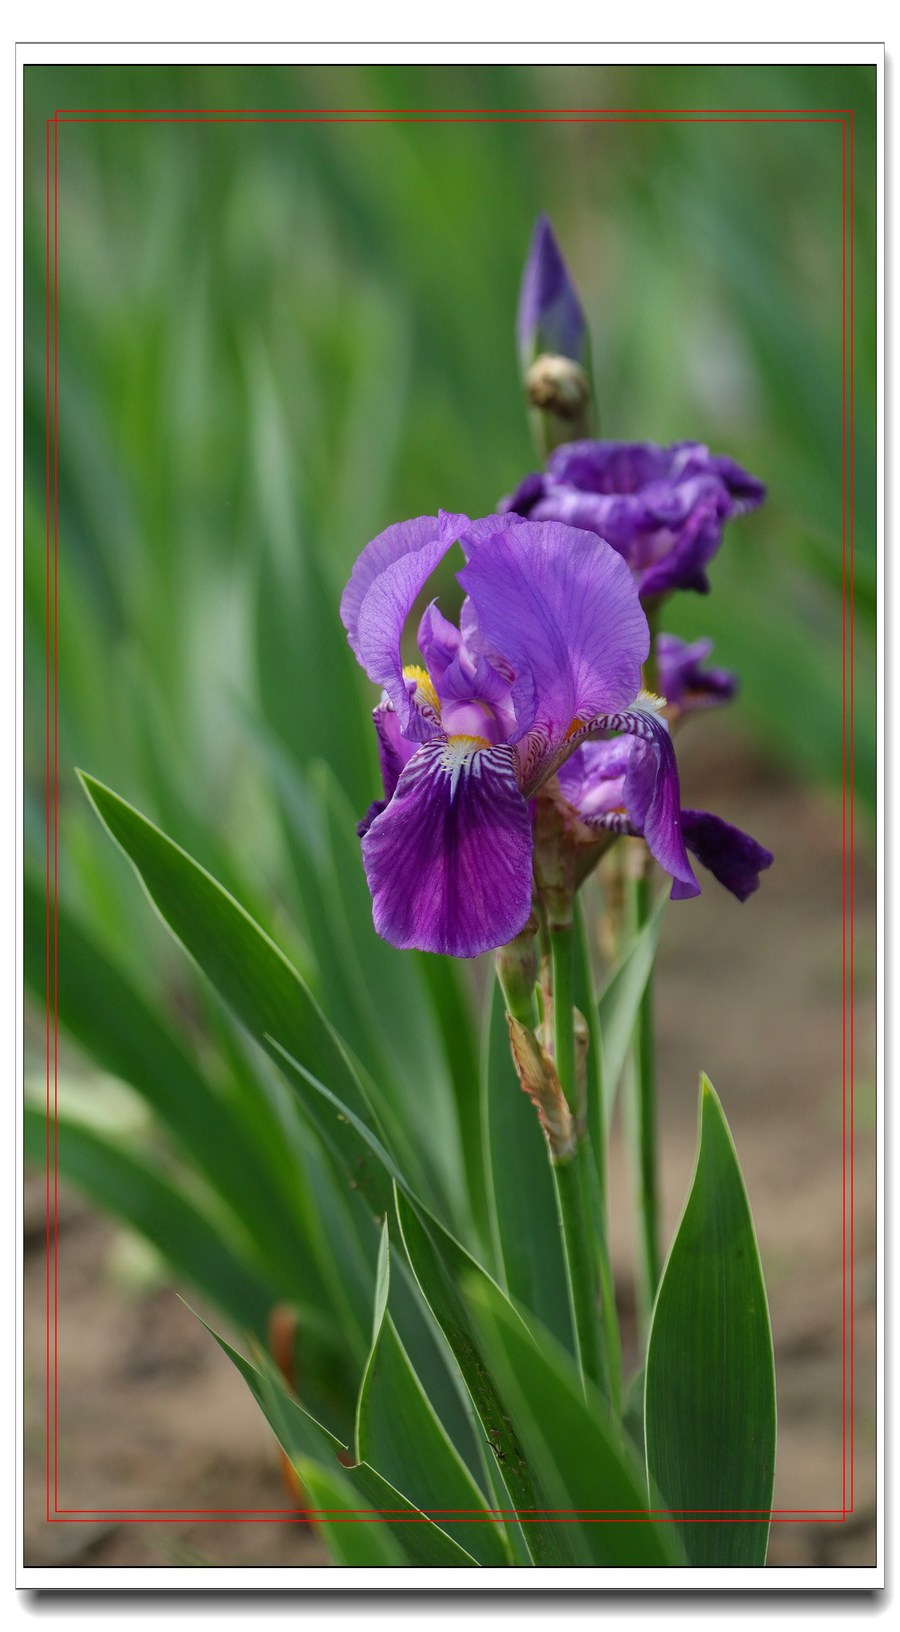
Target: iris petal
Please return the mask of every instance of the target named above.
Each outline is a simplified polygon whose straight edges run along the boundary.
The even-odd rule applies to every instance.
[[[594,718],[572,739],[574,748],[590,734],[605,730],[628,733],[637,739],[628,760],[623,789],[623,800],[632,829],[642,834],[654,858],[673,877],[672,899],[684,899],[699,895],[700,889],[688,858],[681,826],[680,785],[675,752],[666,723],[648,707],[634,707]]]
[[[455,540],[466,518],[442,514],[438,517],[420,517],[388,529],[366,547],[356,565],[341,602],[341,615],[356,654],[371,679],[384,687],[397,712],[403,734],[423,740],[435,732],[437,721],[419,707],[404,680],[401,647],[403,628],[414,602],[431,573]]]
[[[517,786],[514,755],[508,747],[482,748],[470,739],[435,739],[419,748],[401,774],[390,804],[372,823],[362,841],[363,860],[373,900],[373,917],[377,933],[396,946],[468,958],[507,943],[522,931],[532,908],[532,833],[528,808]]]
[[[691,810],[681,810],[682,833],[687,846],[718,881],[742,902],[758,888],[760,872],[770,867],[774,859],[773,854],[744,832],[711,813]]]
[[[588,533],[559,524],[522,522],[512,530],[499,523],[499,530],[480,540],[458,577],[476,612],[479,633],[488,646],[502,652],[515,671],[511,694],[517,720],[514,743],[533,731],[551,750],[564,742],[572,721],[626,706],[639,690],[641,665],[650,649],[647,623],[627,565],[609,545]]]

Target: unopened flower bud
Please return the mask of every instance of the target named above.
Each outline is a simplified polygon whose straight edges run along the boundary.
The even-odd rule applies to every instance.
[[[580,301],[546,216],[542,214],[536,222],[523,273],[517,317],[517,336],[523,374],[539,354],[546,353],[567,357],[586,365],[588,358],[588,340],[587,327]]]

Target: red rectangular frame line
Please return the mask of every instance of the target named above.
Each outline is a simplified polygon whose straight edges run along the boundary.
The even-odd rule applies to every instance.
[[[58,200],[59,125],[80,123],[840,123],[842,164],[842,1470],[840,1507],[772,1509],[771,1523],[843,1523],[854,1512],[855,1301],[854,1301],[854,1031],[855,810],[854,810],[854,549],[855,549],[855,431],[854,431],[854,109],[57,109],[46,121],[45,391],[46,391],[46,1252],[45,1379],[46,1459],[46,1518],[49,1523],[95,1523],[98,1516],[113,1515],[122,1523],[182,1523],[188,1517],[203,1523],[303,1523],[329,1514],[329,1522],[382,1523],[391,1510],[363,1509],[342,1516],[325,1509],[61,1508],[58,1503]],[[520,1523],[761,1523],[754,1510],[489,1509],[480,1523],[515,1513]],[[420,1519],[391,1514],[392,1523],[430,1523],[432,1515],[444,1526],[476,1520],[470,1511],[429,1509]]]

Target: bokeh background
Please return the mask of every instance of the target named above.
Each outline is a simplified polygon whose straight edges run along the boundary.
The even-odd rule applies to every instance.
[[[765,510],[731,527],[707,598],[683,595],[667,607],[665,626],[682,635],[711,634],[718,661],[743,679],[740,698],[726,714],[691,723],[680,749],[687,803],[707,805],[751,830],[778,853],[758,896],[741,908],[709,884],[700,903],[668,913],[658,982],[664,1122],[663,1179],[669,1228],[677,1219],[692,1160],[694,1095],[701,1065],[713,1075],[736,1133],[765,1256],[781,1385],[780,1502],[788,1507],[841,1505],[842,315],[851,275],[841,238],[846,195],[840,124],[818,110],[854,110],[855,605],[857,871],[858,1512],[842,1531],[784,1526],[772,1538],[774,1563],[863,1561],[872,1542],[873,841],[875,787],[875,69],[804,67],[107,67],[26,68],[25,361],[26,858],[38,882],[44,849],[45,410],[45,121],[56,110],[487,109],[483,120],[432,124],[405,117],[386,124],[91,120],[59,126],[59,889],[66,908],[196,1042],[213,1048],[198,1018],[196,983],[100,830],[73,776],[77,764],[120,791],[222,879],[312,975],[303,915],[311,909],[283,820],[285,766],[302,779],[326,766],[341,811],[361,813],[376,791],[370,688],[345,649],[337,622],[338,595],[361,545],[391,521],[438,508],[489,512],[534,463],[522,408],[512,327],[523,255],[538,210],[550,215],[589,315],[603,435],[662,441],[705,440],[769,485]],[[221,1358],[210,1355],[171,1290],[172,1276],[137,1238],[97,1221],[74,1191],[61,1235],[63,1472],[71,1501],[193,1505],[196,1491],[266,1489],[268,1444]],[[300,1561],[309,1545],[293,1528],[185,1527],[183,1535],[103,1524],[81,1535],[32,1524],[33,1562]],[[181,1169],[120,1086],[64,1045],[61,1088],[67,1107],[122,1137],[148,1141],[176,1177]],[[755,123],[490,121],[490,109],[806,109],[814,118]],[[31,1449],[41,1462],[41,1185],[32,1194]],[[43,1041],[37,1004],[29,1070],[43,1094]],[[616,1244],[626,1303],[630,1243]],[[367,944],[347,951],[365,973]]]

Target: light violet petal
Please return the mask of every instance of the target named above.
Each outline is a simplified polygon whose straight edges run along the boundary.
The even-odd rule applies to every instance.
[[[532,908],[532,833],[528,808],[517,786],[514,755],[508,747],[480,748],[469,742],[436,739],[420,747],[402,773],[390,804],[371,824],[362,841],[363,860],[373,900],[373,918],[378,934],[395,946],[468,958],[507,943],[522,931]]]
[[[401,645],[403,629],[412,606],[427,580],[453,542],[452,536],[442,535],[435,518],[429,518],[431,531],[419,526],[419,522],[405,524],[410,548],[393,556],[371,580],[360,603],[356,623],[357,656],[371,679],[384,687],[398,715],[403,735],[425,737],[435,730],[435,722],[419,719],[413,696],[404,678]]]
[[[438,609],[436,602],[431,602],[423,614],[418,628],[417,643],[426,668],[433,681],[437,685],[448,667],[452,664],[462,646],[462,634]]]
[[[433,516],[421,516],[391,526],[374,538],[363,550],[357,559],[341,600],[340,613],[352,649],[359,658],[358,625],[360,609],[367,593],[377,578],[392,562],[405,555],[415,554],[439,537],[439,519]]]
[[[517,719],[515,742],[532,732],[553,747],[563,743],[574,719],[585,721],[593,715],[625,706],[639,690],[641,665],[649,652],[649,631],[630,572],[615,550],[591,534],[557,523],[521,522],[514,530],[501,530],[481,542],[458,577],[475,609],[480,636],[508,660],[515,672],[511,696]]]

